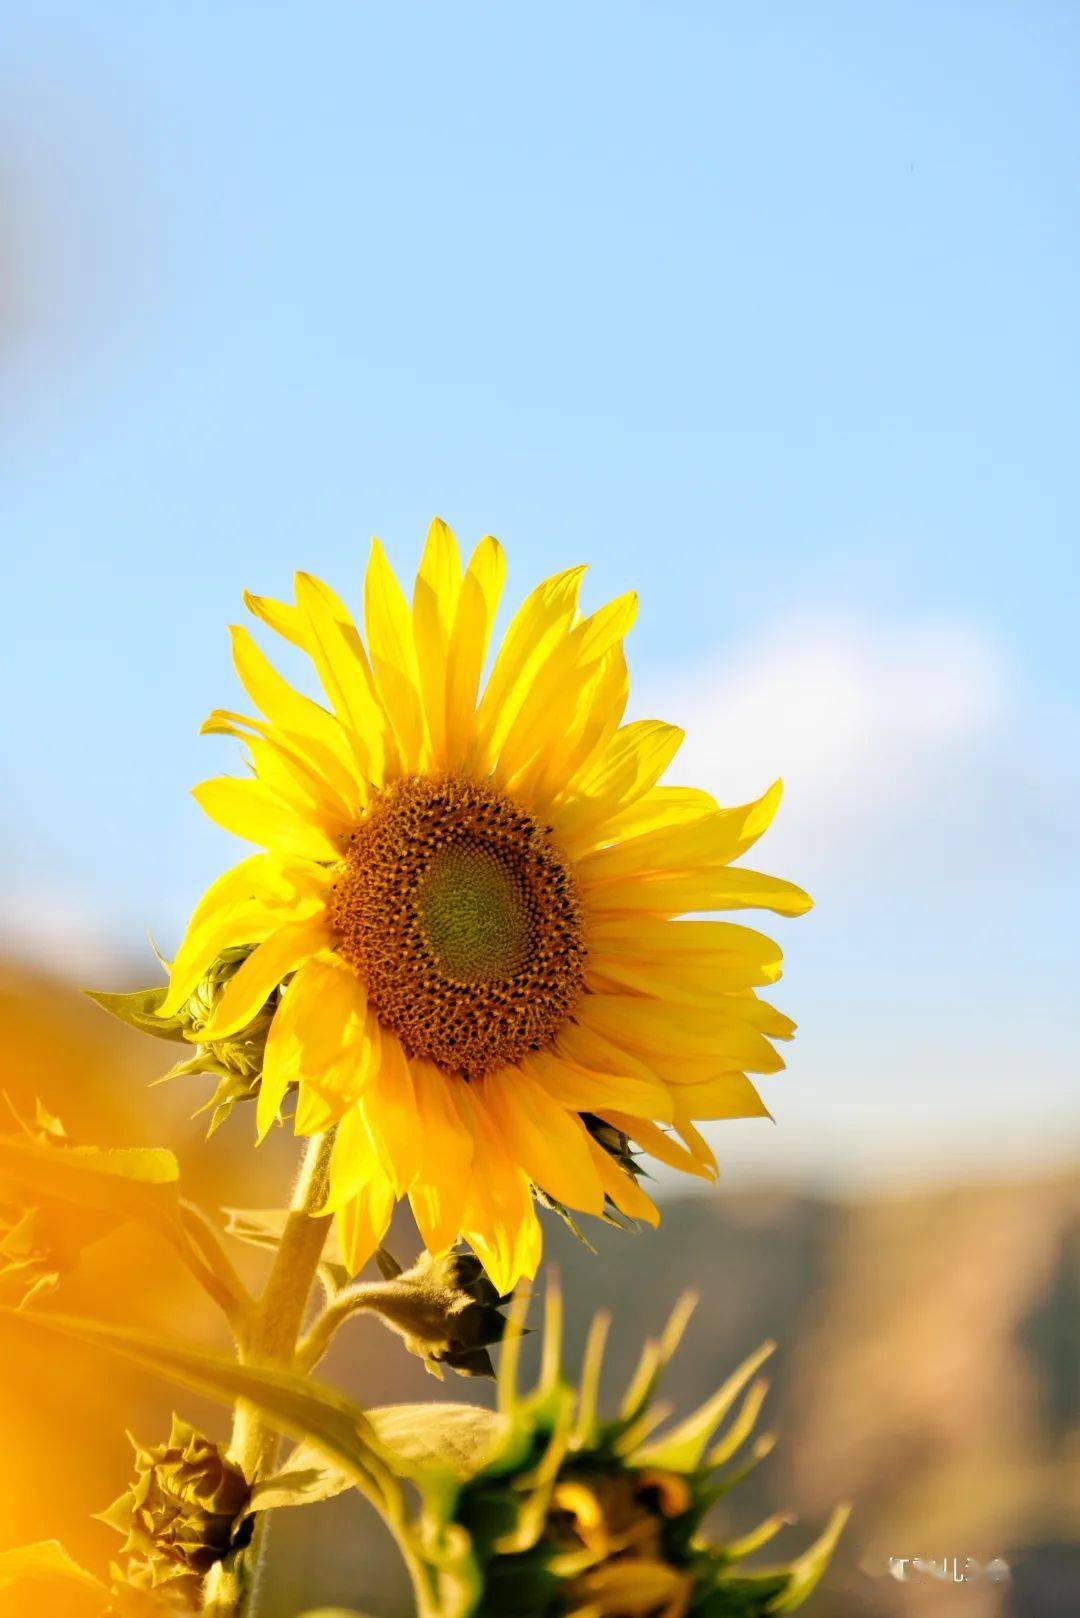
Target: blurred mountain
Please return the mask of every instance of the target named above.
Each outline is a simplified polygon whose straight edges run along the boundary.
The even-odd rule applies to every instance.
[[[603,1387],[611,1401],[631,1372],[643,1336],[658,1329],[683,1289],[701,1297],[666,1391],[677,1412],[691,1410],[766,1336],[779,1342],[764,1421],[780,1434],[777,1448],[736,1496],[726,1526],[742,1532],[772,1510],[790,1509],[802,1520],[786,1534],[789,1549],[810,1538],[836,1500],[852,1499],[856,1509],[830,1583],[808,1610],[826,1618],[1072,1618],[1080,1609],[1080,1181],[1077,1177],[919,1193],[851,1203],[773,1192],[710,1191],[668,1199],[659,1233],[592,1230],[595,1255],[550,1219],[548,1253],[567,1291],[567,1361],[576,1366],[591,1312],[608,1305],[616,1316]],[[22,1106],[37,1092],[85,1140],[174,1144],[195,1193],[213,1204],[271,1205],[287,1186],[293,1148],[284,1133],[256,1154],[248,1116],[236,1116],[206,1147],[203,1121],[188,1116],[206,1097],[200,1081],[148,1086],[170,1059],[169,1048],[127,1033],[66,987],[9,963],[0,974],[5,1087]],[[175,1402],[171,1391],[90,1355],[32,1345],[7,1323],[0,1330],[5,1376],[0,1382],[0,1546],[57,1534],[88,1562],[103,1566],[116,1540],[86,1517],[120,1493],[129,1470],[125,1426],[154,1442]],[[362,1505],[342,1498],[325,1506],[279,1514],[271,1536],[272,1568],[262,1618],[290,1618],[306,1606],[342,1603],[396,1618],[409,1610],[390,1544]],[[212,1342],[221,1336],[200,1296],[151,1241],[128,1233],[91,1250],[64,1288],[66,1308],[93,1309],[104,1287],[108,1312]],[[431,1380],[374,1321],[361,1319],[340,1338],[322,1372],[365,1404],[433,1398],[492,1400],[487,1384]],[[888,1573],[889,1558],[925,1558],[969,1569],[1002,1558],[1012,1570],[1008,1582],[954,1582],[908,1568],[904,1583]],[[177,1395],[185,1413],[223,1436],[226,1422],[213,1408]],[[403,1220],[389,1244],[407,1259],[417,1240]],[[526,1370],[539,1350],[535,1337],[527,1341]]]

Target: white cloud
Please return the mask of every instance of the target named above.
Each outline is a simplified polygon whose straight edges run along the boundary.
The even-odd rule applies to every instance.
[[[975,869],[976,861],[1054,839],[1065,830],[1052,787],[1057,765],[1026,721],[1016,677],[990,636],[969,624],[939,619],[888,623],[841,615],[803,615],[742,642],[712,663],[647,691],[647,710],[678,718],[688,734],[672,777],[709,786],[726,803],[755,795],[779,774],[786,783],[785,803],[770,839],[774,852],[812,877],[857,878],[870,858],[893,867],[917,860],[961,878]]]
[[[0,909],[0,953],[44,967],[60,977],[79,983],[102,985],[109,981],[110,976],[129,966],[130,955],[124,952],[116,934],[102,925],[99,910],[87,899],[81,900],[66,894],[16,892],[6,896]]]

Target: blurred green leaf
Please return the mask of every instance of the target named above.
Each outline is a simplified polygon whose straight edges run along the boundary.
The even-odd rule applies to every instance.
[[[71,1558],[59,1541],[47,1540],[0,1552],[0,1591],[26,1581],[39,1581],[76,1583],[103,1593],[108,1593],[105,1585]]]
[[[160,1148],[111,1149],[42,1141],[28,1136],[0,1135],[0,1183],[10,1184],[32,1200],[45,1197],[106,1213],[158,1221],[174,1218],[177,1206],[178,1164],[173,1152]]]
[[[339,1392],[285,1369],[238,1364],[226,1355],[85,1318],[6,1309],[4,1313],[21,1324],[99,1346],[120,1357],[231,1407],[239,1398],[254,1404],[274,1427],[299,1443],[310,1441],[370,1500],[397,1522],[402,1520],[403,1510],[397,1476],[410,1474],[411,1469],[393,1460],[381,1446],[364,1412]]]
[[[467,1404],[404,1404],[370,1409],[365,1413],[372,1433],[397,1463],[406,1462],[408,1468],[437,1469],[464,1480],[481,1467],[505,1431],[506,1419],[492,1411]],[[310,1441],[298,1444],[275,1475],[253,1486],[250,1510],[257,1511],[312,1504],[333,1497],[353,1486],[353,1480],[339,1467],[328,1464],[324,1452]]]

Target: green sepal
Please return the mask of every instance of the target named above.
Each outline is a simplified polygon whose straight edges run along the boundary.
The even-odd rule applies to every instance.
[[[88,990],[83,991],[93,1002],[125,1024],[162,1039],[180,1041],[185,1040],[185,1024],[179,1013],[162,1019],[156,1012],[166,998],[167,988],[165,984],[125,993]]]
[[[786,1567],[787,1581],[784,1591],[769,1609],[770,1613],[783,1614],[792,1612],[802,1605],[816,1587],[828,1566],[851,1511],[850,1505],[844,1504],[835,1509],[824,1532],[803,1554]]]

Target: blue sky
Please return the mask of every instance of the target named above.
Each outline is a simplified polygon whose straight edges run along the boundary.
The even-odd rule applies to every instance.
[[[6,943],[79,973],[136,945],[147,925],[168,948],[196,891],[235,849],[197,814],[186,788],[227,764],[227,749],[194,734],[205,711],[236,700],[224,631],[244,586],[280,594],[299,565],[356,594],[371,533],[408,569],[434,511],[468,538],[493,530],[510,549],[510,597],[556,566],[590,560],[592,601],[633,585],[643,598],[631,649],[637,708],[690,724],[686,769],[730,799],[784,774],[789,795],[765,862],[813,888],[819,909],[783,933],[790,963],[783,1002],[803,1024],[789,1072],[768,1087],[780,1127],[738,1125],[721,1136],[731,1176],[780,1172],[843,1183],[1062,1162],[1080,1145],[1072,910],[1078,895],[1076,601],[1078,12],[1063,5],[682,5],[50,4],[9,18],[0,57],[6,292],[0,300],[0,515],[8,538],[3,663],[11,782],[2,803]]]

